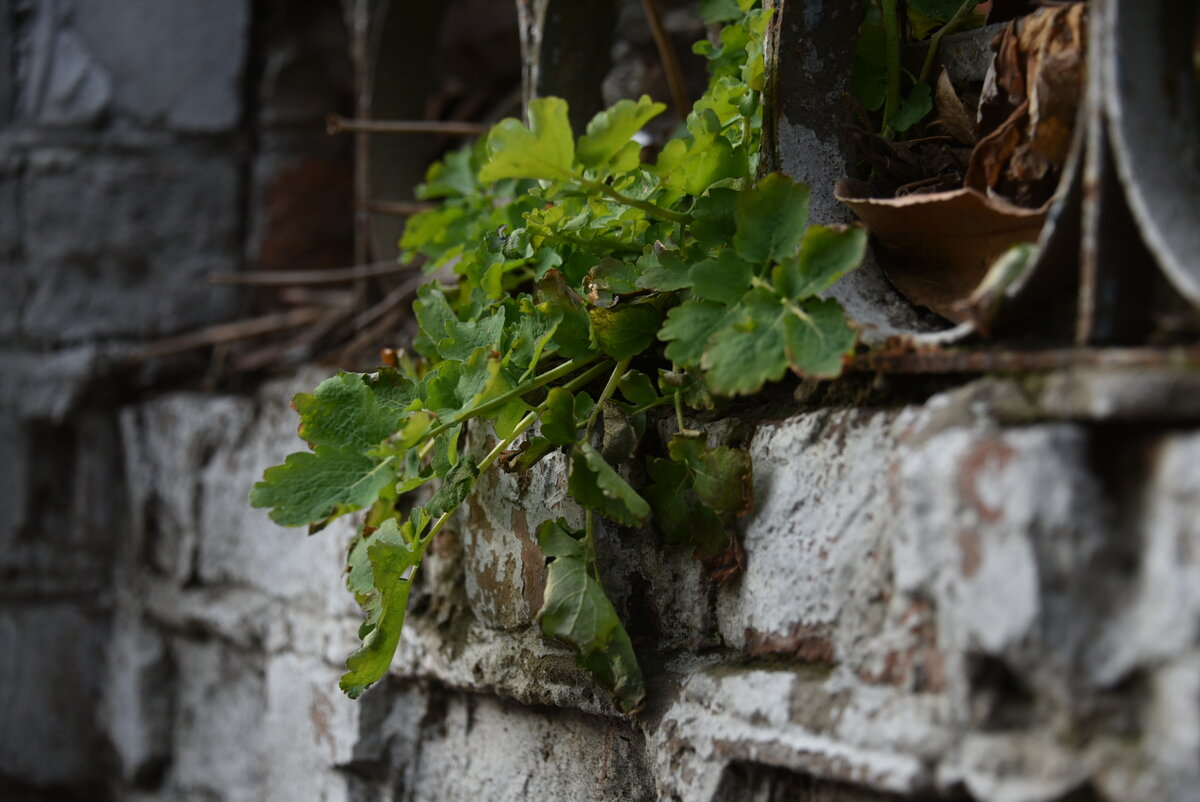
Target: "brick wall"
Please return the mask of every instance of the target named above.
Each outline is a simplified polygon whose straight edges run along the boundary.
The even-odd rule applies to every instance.
[[[346,96],[345,36],[334,4],[119,0],[0,0],[0,91],[0,489],[0,798],[17,800],[120,799],[141,802],[268,800],[604,799],[1054,802],[1195,801],[1200,778],[1200,388],[1191,370],[1073,369],[1021,376],[884,381],[864,396],[862,380],[711,425],[711,437],[748,445],[754,461],[756,509],[741,522],[746,572],[718,588],[688,553],[663,547],[650,532],[609,529],[599,533],[606,582],[629,629],[648,681],[646,709],[625,718],[560,644],[543,638],[534,621],[545,570],[531,533],[548,516],[579,520],[556,456],[521,478],[492,473],[426,559],[392,675],[354,703],[336,690],[343,659],[353,648],[359,615],[337,572],[353,527],[343,521],[314,536],[276,527],[244,497],[263,469],[299,446],[288,398],[326,375],[312,368],[239,396],[163,389],[206,368],[202,360],[168,370],[128,367],[122,357],[142,341],[237,316],[244,298],[206,285],[209,271],[336,265],[348,190],[343,151],[320,133],[320,116]],[[815,131],[785,120],[779,150],[788,170],[839,168],[813,159]],[[870,304],[869,281],[847,300]]]

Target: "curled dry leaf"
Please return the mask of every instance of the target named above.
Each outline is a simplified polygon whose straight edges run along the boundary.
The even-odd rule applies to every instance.
[[[885,199],[864,182],[840,181],[835,194],[854,211],[875,237],[880,265],[897,290],[916,305],[923,306],[956,323],[972,321],[983,334],[995,310],[976,295],[989,272],[1014,245],[1036,242],[1070,151],[1078,107],[1084,88],[1086,4],[1078,2],[1045,6],[1009,25],[995,42],[995,56],[983,88],[976,125],[980,137],[971,153],[962,188]],[[939,77],[936,96],[942,132],[961,142],[971,142],[969,115],[944,71]],[[893,176],[899,163],[908,175],[929,174],[930,165],[914,165],[912,143],[890,143],[891,151],[872,141],[877,169],[881,160]],[[1026,253],[1021,269],[1031,262]]]
[[[1045,209],[1026,209],[968,188],[896,198],[871,198],[868,186],[858,180],[840,180],[834,194],[867,225],[881,247],[880,264],[891,283],[914,304],[924,306],[955,323],[970,319],[970,313],[959,304],[980,285],[992,264],[1016,243],[1035,243],[1046,216]]]
[[[976,144],[977,138],[975,133],[973,116],[968,111],[951,82],[948,71],[943,67],[938,76],[934,93],[935,106],[939,117],[933,124],[942,129],[945,133],[964,145],[972,146]]]
[[[1036,12],[1009,25],[997,42],[995,59],[984,88],[979,115],[982,128],[996,127],[975,147],[967,173],[966,187],[1005,196],[1021,206],[1038,207],[1052,197],[1071,145],[1076,116],[1085,81],[1085,47],[1086,7],[1083,2],[1039,8]]]

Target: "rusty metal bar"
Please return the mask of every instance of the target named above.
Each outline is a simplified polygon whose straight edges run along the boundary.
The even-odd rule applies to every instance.
[[[405,217],[411,216],[437,207],[437,204],[417,201],[389,201],[368,200],[364,201],[355,201],[355,209],[365,209],[371,212],[382,214]]]
[[[273,313],[253,318],[215,325],[180,335],[151,342],[129,354],[128,359],[135,362],[170,355],[208,346],[237,341],[313,323],[331,312],[327,307],[304,307],[285,312]]]
[[[240,273],[209,273],[209,282],[213,284],[277,287],[285,286],[335,284],[355,281],[361,279],[406,272],[414,268],[413,265],[390,262],[379,262],[371,264],[341,268],[309,270],[290,270],[251,271]]]
[[[1028,372],[1045,371],[1076,367],[1124,368],[1147,367],[1174,367],[1186,369],[1200,369],[1200,346],[1168,348],[1062,348],[1042,350],[947,350],[935,349],[913,350],[882,350],[856,356],[847,363],[848,370],[908,374],[980,373],[1013,371]]]
[[[656,0],[642,0],[642,6],[651,30],[667,79],[677,117],[681,120],[685,118],[691,110],[691,106],[683,74],[675,48],[663,24],[660,10]]]
[[[371,134],[425,134],[449,136],[470,136],[487,134],[491,127],[489,124],[458,121],[373,120],[358,118],[348,118],[333,114],[326,116],[326,129],[328,134],[333,135],[344,133]]]

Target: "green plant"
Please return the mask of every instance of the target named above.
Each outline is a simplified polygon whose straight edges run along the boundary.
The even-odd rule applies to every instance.
[[[854,62],[853,86],[856,97],[868,112],[882,111],[881,131],[887,138],[906,132],[926,117],[933,110],[932,72],[937,50],[943,37],[963,28],[983,25],[984,15],[974,13],[979,0],[907,0],[905,20],[912,41],[931,39],[920,75],[906,74],[901,65],[901,47],[905,38],[896,0],[870,0],[860,27]]]
[[[313,447],[268,470],[249,498],[283,525],[321,525],[339,515],[365,509],[363,528],[349,552],[348,585],[366,612],[361,648],[350,657],[340,687],[353,698],[385,674],[399,641],[409,590],[427,548],[470,492],[479,474],[499,461],[506,470],[525,470],[553,449],[568,450],[568,490],[586,511],[582,532],[554,520],[538,528],[538,540],[550,563],[540,626],[577,649],[579,661],[613,692],[624,710],[635,709],[644,695],[642,676],[628,636],[603,588],[595,545],[596,516],[630,528],[652,521],[669,543],[690,545],[702,556],[721,552],[734,522],[750,505],[750,459],[741,449],[709,447],[703,435],[684,426],[684,407],[711,407],[715,397],[754,393],[790,369],[804,376],[835,377],[856,338],[836,302],[818,295],[861,260],[867,237],[860,227],[807,226],[808,189],[777,173],[754,185],[761,114],[762,36],[769,15],[749,0],[704,3],[710,18],[725,21],[718,43],[697,46],[710,61],[711,85],[687,119],[685,134],[667,143],[654,163],[644,163],[635,134],[664,107],[647,99],[624,100],[596,116],[576,141],[562,100],[547,97],[530,102],[528,127],[515,119],[502,120],[477,147],[452,154],[430,169],[420,195],[443,200],[438,208],[412,218],[401,241],[407,255],[424,255],[429,271],[453,270],[454,281],[430,280],[413,306],[419,329],[413,358],[374,374],[340,373],[292,402],[301,417],[300,436]],[[645,430],[648,411],[673,405],[680,427],[662,456],[648,459],[649,485],[638,493],[613,464],[626,455],[597,447],[598,422],[636,437]],[[481,456],[458,451],[465,424],[490,424],[496,444]]]

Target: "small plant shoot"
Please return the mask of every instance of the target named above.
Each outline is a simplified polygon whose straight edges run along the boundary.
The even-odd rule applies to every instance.
[[[737,519],[750,509],[750,460],[744,450],[709,445],[703,434],[685,429],[685,410],[712,406],[713,398],[750,395],[789,372],[808,377],[836,377],[857,339],[837,303],[821,294],[862,259],[867,237],[859,227],[808,225],[808,188],[779,173],[755,181],[761,123],[762,37],[770,14],[749,0],[702,3],[709,22],[723,22],[718,42],[697,45],[710,64],[711,83],[686,120],[685,131],[647,162],[635,135],[665,107],[646,98],[622,101],[598,114],[576,138],[563,100],[543,97],[529,102],[528,122],[504,119],[475,147],[453,153],[430,168],[419,194],[441,205],[410,219],[402,239],[403,258],[423,257],[428,271],[452,270],[454,281],[432,278],[413,305],[419,333],[403,366],[370,374],[340,373],[293,401],[309,448],[268,469],[249,497],[281,525],[319,527],[339,516],[357,512],[363,522],[348,555],[347,586],[364,610],[361,648],[349,657],[341,688],[354,698],[386,674],[400,639],[410,590],[430,543],[454,518],[481,474],[489,469],[526,470],[551,451],[565,451],[570,495],[584,508],[583,529],[548,520],[536,532],[549,571],[539,621],[545,635],[562,640],[627,713],[640,707],[646,689],[633,645],[603,584],[595,543],[597,526],[655,527],[667,544],[691,548],[702,558],[722,552]],[[633,487],[601,439],[616,423],[644,432],[648,413],[659,407],[678,416],[679,430],[660,457],[648,458],[646,487]],[[491,426],[495,445],[483,454],[462,447],[465,429]]]

